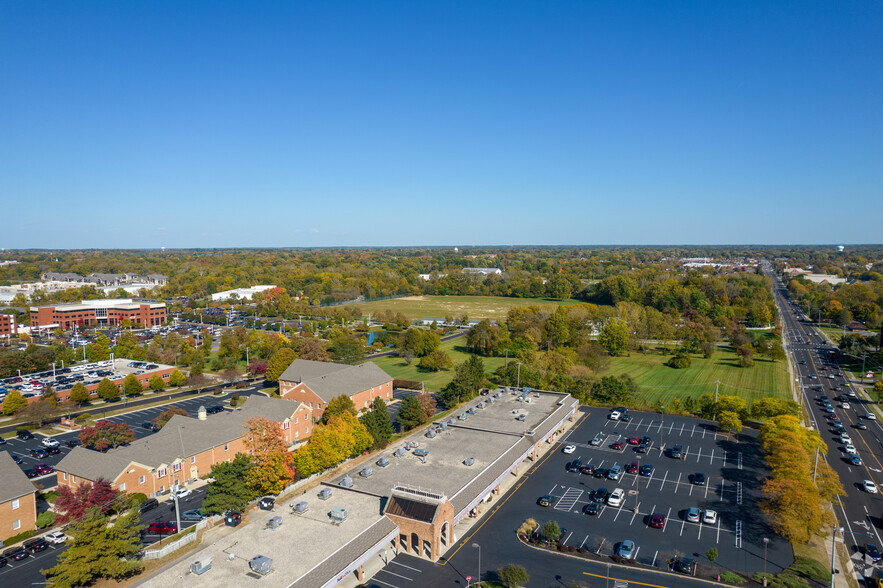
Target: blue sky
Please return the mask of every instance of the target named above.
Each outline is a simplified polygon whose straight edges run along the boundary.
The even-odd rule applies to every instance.
[[[880,243],[883,229],[883,4],[876,2],[661,1],[639,2],[35,2],[6,0],[0,4],[0,194],[3,206],[0,248],[60,248],[582,244]]]

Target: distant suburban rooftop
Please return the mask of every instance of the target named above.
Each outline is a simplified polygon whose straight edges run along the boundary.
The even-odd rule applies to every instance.
[[[355,366],[325,362],[296,359],[283,373],[280,377],[280,381],[303,383],[322,399],[327,402],[337,396],[344,394],[350,395],[391,381],[393,378],[372,362],[368,362]]]

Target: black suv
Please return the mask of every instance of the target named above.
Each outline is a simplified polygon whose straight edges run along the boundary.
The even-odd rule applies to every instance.
[[[154,498],[149,498],[140,504],[139,508],[139,512],[142,513],[151,510],[159,506],[158,500]]]
[[[41,459],[48,457],[48,453],[45,449],[41,448],[31,448],[30,453],[31,457]]]
[[[12,548],[8,549],[2,553],[2,557],[8,560],[17,561],[27,558],[29,554],[27,550],[22,546]]]
[[[149,421],[144,421],[146,422],[142,422],[141,426],[142,428],[147,430],[154,431],[154,432],[159,430],[158,426]]]
[[[23,547],[27,552],[32,554],[46,550],[48,548],[48,544],[45,539],[41,537],[37,537],[26,541],[23,543]]]
[[[206,412],[208,414],[215,414],[220,413],[225,411],[224,406],[218,405],[215,406],[207,407]]]
[[[23,440],[29,440],[34,439],[34,435],[30,431],[24,430],[19,430],[21,431],[17,431],[16,435],[18,439]]]

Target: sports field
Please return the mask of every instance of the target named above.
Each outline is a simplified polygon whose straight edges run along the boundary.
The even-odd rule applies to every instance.
[[[791,395],[786,361],[773,362],[765,359],[756,359],[753,367],[745,368],[738,367],[738,359],[734,349],[727,347],[719,347],[710,359],[705,359],[700,355],[693,355],[691,368],[675,369],[664,365],[670,356],[656,352],[645,354],[632,352],[631,356],[611,358],[610,369],[601,375],[630,375],[640,387],[638,402],[650,406],[658,402],[670,405],[674,397],[682,400],[688,396],[698,397],[706,393],[714,393],[716,381],[720,380],[719,394],[741,396],[750,404],[755,400],[767,396],[790,399]]]
[[[568,305],[578,303],[574,300],[562,300],[539,298],[521,298],[478,296],[411,296],[397,299],[360,303],[352,305],[362,310],[363,315],[374,314],[383,309],[403,313],[409,320],[428,318],[444,318],[448,315],[458,319],[465,314],[471,320],[479,320],[483,319],[500,320],[505,318],[510,307],[524,307],[532,305],[564,304]]]
[[[447,371],[434,372],[422,371],[417,368],[418,358],[414,358],[409,366],[402,358],[394,356],[389,356],[371,360],[395,379],[402,379],[414,381],[423,381],[427,391],[437,392],[450,382],[454,375],[454,368]],[[463,336],[450,340],[441,343],[440,348],[450,356],[455,366],[468,358],[470,354],[465,346],[467,337]],[[491,373],[504,363],[504,358],[483,358],[486,372]]]

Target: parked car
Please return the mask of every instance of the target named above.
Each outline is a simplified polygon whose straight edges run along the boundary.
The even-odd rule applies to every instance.
[[[1,437],[0,438],[0,446],[5,445],[7,444],[7,440],[5,438]]]
[[[565,445],[564,448],[564,453],[572,453],[577,450],[576,449],[576,445]]]
[[[581,459],[577,458],[568,463],[566,467],[566,471],[570,472],[574,472],[578,473],[582,464]]]
[[[29,431],[25,430],[19,430],[21,431],[17,431],[16,435],[18,439],[23,440],[30,440],[34,438],[34,434]]]
[[[24,470],[23,470],[26,476],[30,479],[30,478],[34,478],[38,476],[38,473],[33,469],[26,469]]]
[[[664,514],[660,513],[655,513],[650,516],[649,522],[649,527],[661,529],[664,527],[666,518]]]
[[[594,492],[593,496],[594,500],[601,503],[605,502],[608,496],[608,490],[604,487],[598,487]]]
[[[608,416],[609,420],[618,420],[621,418],[622,414],[621,412],[617,410],[612,410]]]
[[[543,496],[538,499],[538,503],[540,506],[547,507],[551,506],[553,499],[554,501],[554,496],[549,494]]]
[[[54,531],[44,536],[44,539],[48,542],[56,545],[65,543],[68,539],[67,535],[60,531]]]
[[[191,495],[192,495],[193,491],[191,489],[187,488],[181,488],[177,490],[176,495],[177,499],[181,500],[182,499],[186,498]]]
[[[159,506],[158,500],[154,498],[149,498],[141,503],[139,507],[139,512],[143,513],[156,508]]]
[[[173,521],[155,521],[148,526],[148,532],[156,534],[173,534],[177,532],[177,524]]]
[[[674,459],[681,459],[683,454],[682,453],[682,447],[679,445],[674,445],[670,450],[670,456]]]
[[[609,472],[609,468],[595,468],[593,475],[594,478],[605,478],[608,476]]]
[[[601,508],[601,504],[596,501],[592,501],[583,508],[584,514],[593,516],[599,513]]]
[[[638,472],[638,468],[639,468],[638,462],[633,462],[626,466],[626,473],[632,474],[636,474]]]
[[[141,428],[154,432],[158,431],[159,427],[151,422],[149,421],[145,421],[141,423]]]
[[[653,472],[653,468],[652,464],[644,464],[640,469],[640,475],[643,476],[651,476]]]
[[[612,466],[607,474],[607,478],[614,481],[619,479],[621,474],[621,467],[617,464]]]
[[[35,537],[37,538],[30,539],[24,542],[23,546],[28,552],[32,554],[46,550],[49,546],[46,540],[42,537]]]
[[[718,515],[716,511],[710,509],[706,509],[703,514],[702,522],[705,524],[712,525],[717,523]]]
[[[46,437],[42,439],[41,443],[43,447],[50,448],[56,448],[60,445],[57,440],[50,437]]]
[[[207,515],[202,514],[199,509],[192,509],[185,512],[181,514],[181,521],[192,521],[197,522],[207,517]]]
[[[6,550],[2,553],[2,557],[8,560],[15,561],[19,561],[24,559],[28,557],[29,555],[28,551],[21,545]]]
[[[588,475],[593,475],[594,473],[594,468],[595,467],[590,464],[586,464],[582,466],[581,465],[580,472],[581,474]]]
[[[208,414],[215,414],[220,413],[225,411],[225,407],[221,405],[217,405],[206,408],[206,412]]]
[[[697,485],[704,486],[706,483],[706,479],[704,473],[698,472],[692,475],[692,484]]]
[[[30,452],[31,457],[38,459],[43,459],[47,458],[49,454],[45,449],[41,448],[32,448]]]
[[[625,495],[625,491],[620,488],[616,488],[610,495],[607,500],[608,505],[612,507],[618,507],[622,505]]]
[[[69,448],[73,448],[79,446],[81,446],[81,441],[77,438],[73,438],[65,441],[65,443]]]
[[[691,575],[695,575],[696,569],[696,563],[690,557],[675,557],[671,563],[671,570],[675,572]]]
[[[693,522],[697,523],[700,522],[700,509],[697,507],[691,507],[687,509],[685,514],[685,518],[687,522]]]
[[[615,441],[611,446],[612,449],[617,450],[622,450],[624,447],[624,443],[621,441]]]
[[[12,453],[10,455],[14,462],[19,465],[22,464],[23,460],[18,454]]]
[[[631,540],[623,540],[620,544],[616,552],[616,555],[624,559],[630,559],[634,556],[635,552],[635,543]]]
[[[598,433],[595,437],[594,436],[590,442],[591,447],[592,446],[599,446],[602,444],[605,437],[602,433]]]
[[[39,475],[43,475],[50,474],[55,472],[54,468],[44,463],[36,463],[33,468]]]
[[[864,552],[866,557],[874,563],[878,563],[881,559],[881,554],[879,550],[875,544],[867,543],[864,547]]]
[[[639,437],[633,436],[634,437],[629,437],[627,441],[629,445],[638,445],[642,442],[641,441]]]

